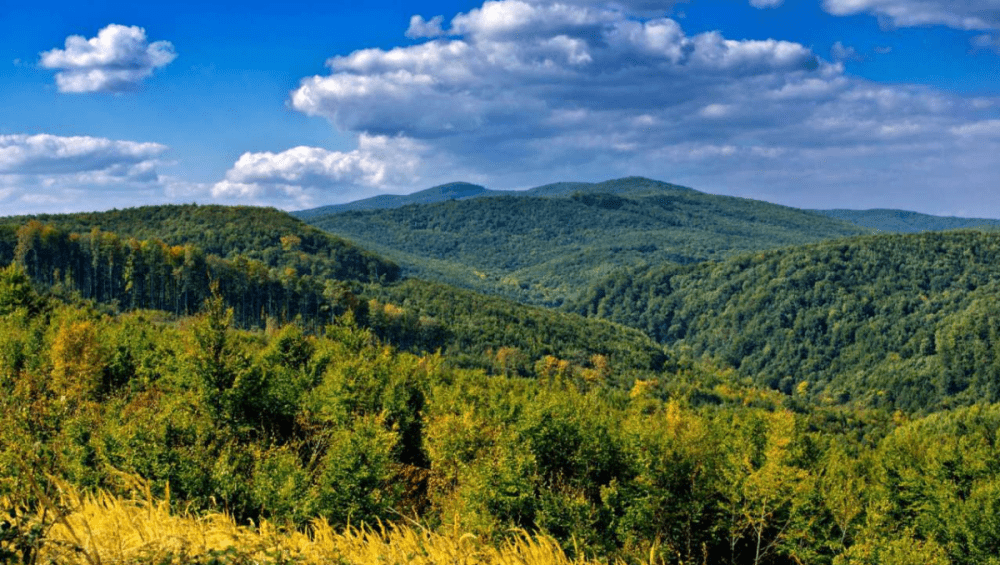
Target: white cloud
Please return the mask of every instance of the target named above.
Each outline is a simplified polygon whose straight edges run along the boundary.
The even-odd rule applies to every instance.
[[[165,66],[177,58],[173,46],[169,41],[148,42],[144,28],[111,24],[99,31],[97,36],[90,39],[75,35],[68,37],[65,41],[65,49],[55,49],[42,53],[40,63],[42,67],[59,71],[56,75],[57,86],[60,92],[78,93],[91,92],[120,92],[134,89],[157,69]]]
[[[156,143],[144,143],[128,141],[119,141],[84,136],[66,137],[44,134],[32,135],[16,134],[12,135],[0,135],[0,174],[33,175],[88,174],[102,174],[112,176],[125,176],[126,172],[135,171],[146,177],[157,157],[168,148]]]
[[[782,5],[784,0],[750,0],[750,5],[756,8],[761,9],[770,8],[774,8]]]
[[[833,60],[842,62],[849,61],[859,61],[862,59],[854,47],[846,46],[841,42],[837,41],[831,46],[831,56]]]
[[[961,137],[990,137],[1000,139],[1000,119],[991,119],[974,122],[952,127],[950,131],[955,135]]]
[[[279,153],[266,152],[244,153],[227,173],[225,179],[212,187],[212,195],[217,198],[254,203],[279,202],[291,202],[300,207],[310,206],[318,196],[329,199],[347,196],[356,196],[379,188],[413,184],[418,180],[416,172],[420,165],[421,144],[409,139],[361,135],[356,149],[349,152],[330,151],[316,147],[299,146]]]
[[[339,130],[373,138],[406,139],[418,145],[419,153],[401,147],[400,154],[417,156],[407,173],[423,180],[409,185],[412,190],[475,173],[494,188],[513,188],[566,179],[596,180],[637,173],[722,192],[729,181],[739,181],[743,189],[791,195],[805,186],[834,195],[846,179],[869,187],[858,198],[882,194],[881,187],[932,191],[935,182],[961,182],[967,173],[985,184],[989,174],[968,172],[996,162],[1000,149],[991,137],[974,146],[949,131],[990,118],[998,102],[992,97],[969,99],[920,86],[876,84],[846,75],[841,61],[825,61],[802,44],[776,40],[731,40],[716,32],[688,35],[673,19],[636,17],[633,12],[590,3],[542,3],[508,0],[489,3],[452,19],[446,37],[391,49],[365,49],[329,59],[329,73],[305,78],[291,95],[290,106],[304,113],[326,119]],[[885,166],[879,151],[903,161],[887,169],[901,176],[894,182],[871,170]],[[931,173],[902,165],[937,156],[939,168]],[[276,186],[308,187],[295,178],[258,184],[257,191]],[[845,59],[858,55],[853,49],[838,43],[833,55]],[[367,185],[384,190],[391,182],[374,180]],[[427,162],[430,155],[449,163],[447,168]]]
[[[1000,1],[996,0],[823,0],[823,5],[827,12],[839,16],[867,13],[877,16],[885,22],[898,27],[907,27],[933,25],[942,25],[962,30],[996,29],[1000,28]]]
[[[99,205],[105,207],[134,205],[138,201],[154,201],[163,199],[163,184],[157,169],[161,162],[159,158],[169,148],[157,143],[122,141],[83,136],[64,137],[47,134],[0,135],[0,200],[4,213],[48,212],[65,212],[79,207],[78,202],[99,199]]]
[[[413,39],[438,37],[445,34],[442,28],[443,16],[436,16],[429,20],[425,20],[421,15],[415,15],[411,17],[409,28],[404,35],[409,38]]]

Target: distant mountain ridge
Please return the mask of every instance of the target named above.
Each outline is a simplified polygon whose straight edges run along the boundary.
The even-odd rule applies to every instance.
[[[937,216],[902,210],[888,209],[855,210],[843,209],[834,209],[832,210],[815,210],[815,212],[831,217],[847,221],[860,226],[891,233],[917,233],[927,231],[940,231],[958,229],[995,228],[1000,227],[1000,220],[996,219],[953,217]]]
[[[749,199],[708,194],[680,186],[637,176],[597,183],[556,183],[522,191],[492,191],[468,185],[446,185],[412,195],[411,204],[391,208],[355,210],[324,214],[313,210],[298,215],[309,223],[384,256],[403,266],[407,274],[539,305],[556,306],[621,267],[663,263],[688,264],[708,260],[722,260],[734,254],[806,243],[870,232],[855,225],[816,213]]]
[[[320,217],[349,211],[394,209],[414,204],[431,204],[453,200],[462,200],[485,197],[507,196],[518,197],[567,197],[579,193],[603,193],[638,196],[669,190],[696,191],[686,187],[639,177],[628,177],[598,183],[576,182],[563,182],[547,184],[526,190],[491,190],[479,185],[462,182],[455,182],[437,186],[406,195],[380,195],[343,204],[328,205],[310,209],[292,212],[293,216],[306,221]]]
[[[312,219],[348,211],[394,209],[413,204],[431,204],[453,200],[462,200],[485,197],[508,196],[535,197],[568,197],[578,193],[604,193],[633,196],[646,196],[665,190],[700,192],[691,188],[641,177],[626,177],[597,183],[583,182],[562,182],[552,183],[525,190],[492,190],[479,185],[463,182],[454,182],[429,188],[407,195],[381,195],[355,201],[292,212],[291,215],[308,222]],[[1000,219],[939,216],[898,209],[803,209],[831,218],[842,220],[861,227],[891,233],[917,233],[925,231],[940,231],[956,229],[1000,228]]]
[[[324,206],[290,213],[294,216],[307,221],[312,218],[349,211],[391,209],[398,208],[412,204],[425,204],[479,197],[492,194],[503,194],[504,192],[490,190],[475,184],[460,182],[455,182],[426,189],[407,195],[380,195],[347,203]]]

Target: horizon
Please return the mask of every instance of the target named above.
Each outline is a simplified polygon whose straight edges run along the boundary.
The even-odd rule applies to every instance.
[[[0,39],[0,84],[8,101],[0,111],[0,216],[59,213],[175,203],[266,205],[291,212],[378,196],[410,194],[457,179],[494,190],[522,190],[557,182],[595,182],[631,176],[659,179],[710,194],[748,198],[801,209],[900,210],[940,216],[1000,219],[996,171],[1000,171],[1000,1],[978,0],[958,4],[944,0],[562,0],[429,1],[410,5],[384,0],[353,6],[297,0],[284,4],[219,2],[143,5],[107,0],[95,4],[11,5],[0,11],[0,25],[20,31]]]
[[[390,197],[405,197],[456,184],[478,187],[490,192],[524,192],[554,184],[574,184],[578,183],[599,184],[633,178],[674,185],[680,188],[714,196],[733,196],[724,194],[715,194],[665,181],[635,175],[631,176],[593,181],[558,181],[525,188],[505,189],[495,189],[479,184],[462,181],[451,181],[405,193],[381,193],[344,202],[329,204],[323,204],[309,208],[294,209],[282,208],[266,204],[245,204],[221,202],[176,201],[172,202],[150,202],[129,206],[89,210],[82,209],[71,212],[29,212],[22,214],[0,215],[0,218],[41,216],[79,213],[86,214],[96,214],[133,208],[167,206],[243,206],[267,208],[273,208],[291,215],[336,206],[348,205],[367,200]],[[925,215],[942,218],[949,218],[979,220],[996,220],[1000,218],[932,214],[899,208],[800,208],[779,203],[742,196],[735,196],[804,211],[825,212],[845,211],[850,212],[888,212]],[[537,198],[546,198],[549,196],[540,196]]]

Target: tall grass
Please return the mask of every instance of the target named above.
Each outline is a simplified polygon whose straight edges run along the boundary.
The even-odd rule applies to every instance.
[[[323,520],[315,520],[306,531],[286,531],[265,522],[255,526],[241,526],[224,513],[198,514],[171,511],[169,497],[154,501],[147,488],[139,498],[123,499],[102,492],[84,495],[64,485],[60,500],[44,511],[58,514],[38,546],[32,562],[77,565],[201,564],[205,565],[294,564],[531,565],[588,565],[595,562],[582,558],[570,559],[552,538],[520,531],[499,547],[483,542],[475,536],[457,531],[435,532],[415,524],[410,526],[388,525],[350,527],[343,531],[336,530]]]

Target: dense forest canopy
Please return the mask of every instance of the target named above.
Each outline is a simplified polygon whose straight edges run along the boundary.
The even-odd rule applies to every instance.
[[[0,218],[0,226],[5,226],[5,242],[0,244],[0,254],[10,245],[12,234],[19,227],[32,221],[54,228],[63,233],[88,234],[96,230],[112,233],[122,240],[158,240],[169,246],[195,246],[204,254],[233,259],[237,257],[261,262],[269,268],[285,268],[291,266],[299,273],[343,280],[395,280],[400,274],[397,266],[348,242],[311,227],[289,215],[276,209],[241,206],[191,205],[149,206],[104,212],[8,217]],[[0,255],[0,260],[10,261],[9,255]]]
[[[790,393],[802,384],[816,396],[833,401],[851,400],[912,410],[926,410],[957,403],[1000,400],[1000,350],[996,346],[1000,280],[1000,233],[968,231],[960,232],[868,236],[741,256],[721,262],[687,266],[663,265],[621,272],[594,286],[572,310],[641,328],[659,342],[718,359],[759,383]]]
[[[492,196],[380,210],[355,211],[308,218],[310,223],[396,260],[411,275],[512,298],[525,302],[553,306],[575,297],[590,284],[620,267],[669,262],[683,264],[728,257],[741,252],[799,244],[861,233],[864,229],[818,214],[747,199],[716,196],[644,179],[626,179],[593,185],[554,184],[519,195]]]

